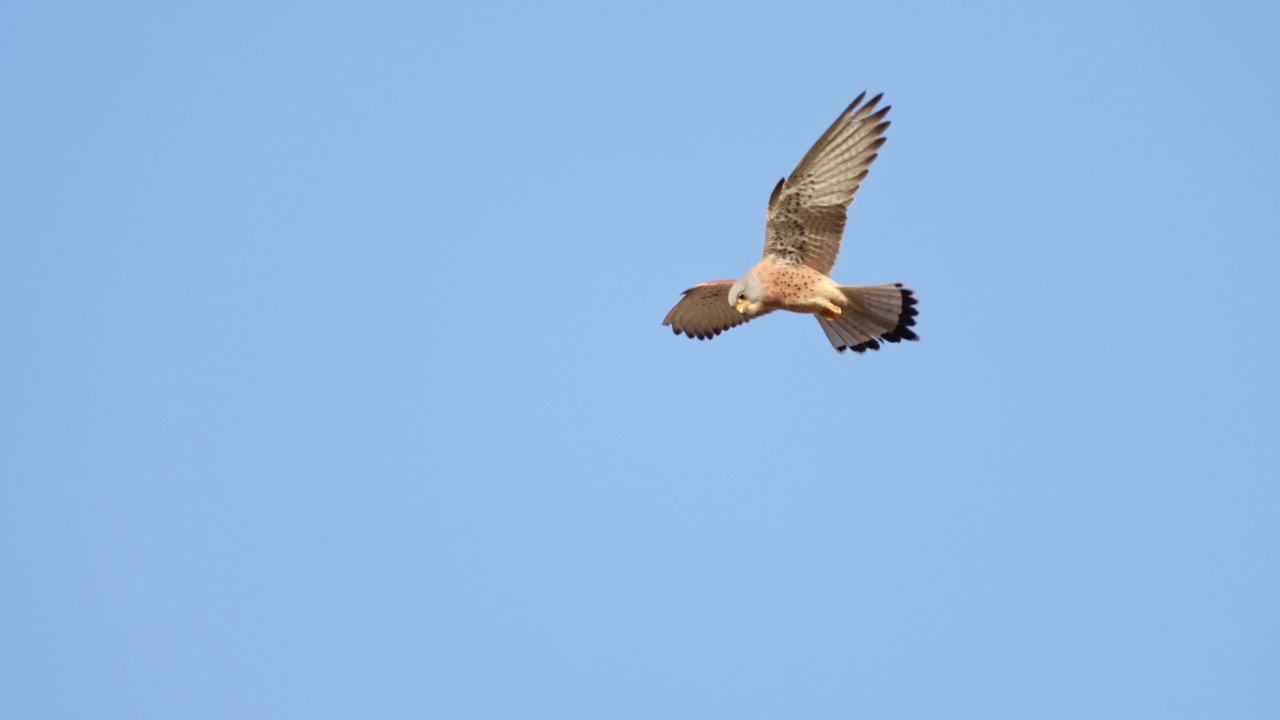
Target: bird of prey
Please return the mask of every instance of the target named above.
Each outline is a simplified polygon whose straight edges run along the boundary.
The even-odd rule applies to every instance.
[[[763,259],[739,279],[706,282],[688,289],[662,322],[678,334],[703,340],[775,310],[813,314],[837,352],[879,350],[881,341],[919,340],[914,330],[917,303],[912,290],[899,283],[870,286],[840,286],[829,276],[838,255],[849,206],[884,142],[889,106],[876,110],[881,94],[864,103],[865,91],[854,100],[814,144],[789,177],[779,180],[768,201]]]

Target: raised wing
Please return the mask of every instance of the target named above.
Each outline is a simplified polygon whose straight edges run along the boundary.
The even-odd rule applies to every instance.
[[[684,296],[672,309],[662,323],[671,327],[676,334],[683,333],[689,337],[701,340],[715,337],[725,330],[747,322],[747,318],[729,305],[728,294],[734,280],[722,280],[703,283],[684,291]]]
[[[886,138],[882,135],[891,123],[885,119],[890,107],[874,110],[883,95],[878,95],[862,105],[865,91],[844,111],[811,148],[788,178],[779,181],[770,198],[767,214],[765,255],[785,264],[803,264],[827,275],[832,270],[839,252],[848,208]]]

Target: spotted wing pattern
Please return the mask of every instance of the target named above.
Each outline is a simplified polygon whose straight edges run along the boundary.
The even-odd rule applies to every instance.
[[[883,95],[877,95],[863,105],[864,92],[847,108],[815,143],[788,178],[779,181],[770,198],[767,213],[765,256],[784,264],[805,265],[824,274],[831,272],[839,252],[848,208],[886,138],[882,135],[890,124],[885,118],[891,106],[875,109]]]
[[[671,327],[675,333],[702,340],[715,337],[725,330],[747,322],[747,318],[729,305],[728,293],[734,281],[722,280],[703,283],[686,290],[682,299],[673,307],[662,323]]]

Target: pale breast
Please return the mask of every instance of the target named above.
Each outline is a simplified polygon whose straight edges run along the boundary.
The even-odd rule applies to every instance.
[[[765,289],[765,303],[768,307],[800,311],[807,311],[813,307],[815,299],[824,296],[823,289],[831,282],[828,277],[804,265],[785,265],[773,263],[766,260],[761,262],[753,271]]]

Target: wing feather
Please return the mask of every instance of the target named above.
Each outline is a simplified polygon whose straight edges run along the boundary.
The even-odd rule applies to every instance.
[[[734,280],[720,280],[700,284],[684,291],[684,296],[671,310],[663,321],[663,325],[670,326],[675,334],[682,334],[701,340],[713,338],[725,330],[735,327],[749,320],[729,305],[729,292]]]
[[[886,139],[883,135],[891,123],[885,119],[890,106],[875,110],[883,95],[877,95],[864,103],[865,92],[858,96],[819,138],[790,175],[775,187],[768,206],[764,255],[784,264],[804,265],[829,275],[839,253],[848,208]]]

